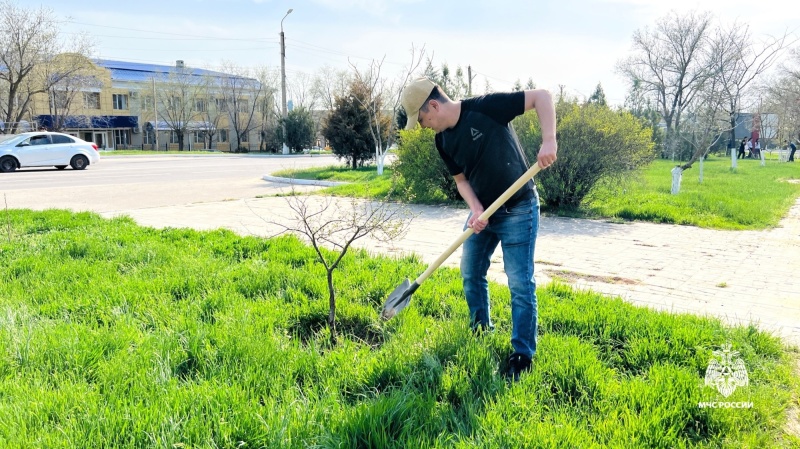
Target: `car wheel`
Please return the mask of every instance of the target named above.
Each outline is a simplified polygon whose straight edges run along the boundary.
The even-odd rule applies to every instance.
[[[89,164],[88,158],[85,156],[79,154],[79,155],[74,156],[71,160],[70,164],[73,169],[78,170],[82,170],[86,168]]]
[[[62,170],[66,168],[68,166],[64,165],[59,165],[55,167],[59,170]]]
[[[12,172],[16,170],[17,166],[17,161],[12,157],[8,156],[0,159],[0,172]]]

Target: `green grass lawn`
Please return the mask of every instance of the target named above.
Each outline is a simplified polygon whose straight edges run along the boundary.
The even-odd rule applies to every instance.
[[[704,182],[699,184],[699,162],[683,173],[681,192],[677,195],[671,195],[671,170],[676,164],[670,161],[660,160],[655,161],[637,177],[622,185],[599,190],[583,204],[583,212],[590,216],[611,217],[634,220],[693,225],[719,229],[762,229],[775,226],[800,196],[800,183],[790,183],[789,180],[800,180],[800,163],[780,163],[770,160],[764,168],[755,160],[739,160],[737,171],[730,171],[730,158],[712,157],[704,163]]]
[[[89,213],[13,211],[0,214],[0,447],[229,448],[372,448],[663,447],[774,447],[800,445],[800,439],[783,432],[787,406],[796,405],[800,387],[792,372],[796,352],[788,352],[778,340],[753,328],[728,328],[713,319],[656,312],[557,284],[539,289],[540,338],[532,372],[511,385],[499,374],[511,349],[508,289],[491,284],[496,333],[474,337],[469,330],[458,271],[440,268],[416,293],[411,305],[392,321],[382,322],[378,312],[387,294],[405,278],[417,276],[425,266],[413,259],[395,260],[354,252],[346,257],[337,273],[339,345],[331,346],[326,329],[327,297],[325,276],[311,249],[290,237],[267,240],[227,232],[142,228],[125,218],[106,220]],[[741,354],[751,381],[726,399],[702,381],[713,351],[729,341]],[[750,409],[698,408],[699,401],[753,402]]]

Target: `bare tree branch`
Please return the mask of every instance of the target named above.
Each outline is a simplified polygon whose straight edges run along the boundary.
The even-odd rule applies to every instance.
[[[282,233],[289,232],[305,238],[316,252],[318,262],[326,269],[329,294],[329,308],[328,323],[334,345],[336,341],[335,312],[336,308],[333,274],[355,241],[365,237],[370,237],[381,242],[388,242],[399,238],[407,232],[411,219],[410,211],[404,206],[390,204],[385,202],[365,201],[355,198],[344,200],[326,197],[316,204],[310,197],[293,195],[285,199],[294,216],[283,221],[267,220],[251,210],[265,222],[283,229]]]
[[[393,144],[396,132],[396,116],[403,88],[418,68],[424,58],[425,52],[424,46],[418,49],[412,45],[410,62],[394,82],[390,83],[381,74],[385,56],[380,61],[372,60],[366,69],[360,70],[353,62],[349,61],[356,82],[365,88],[367,94],[366,98],[357,98],[370,117],[370,130],[376,144],[376,159],[379,174],[383,173],[384,162],[387,151]]]
[[[658,20],[655,29],[636,30],[633,37],[633,46],[634,54],[619,63],[617,69],[633,85],[637,85],[654,100],[666,125],[667,131],[667,145],[674,151],[675,135],[680,129],[682,114],[693,102],[709,75],[705,61],[705,52],[711,17],[709,13],[691,13],[681,16],[674,12]]]

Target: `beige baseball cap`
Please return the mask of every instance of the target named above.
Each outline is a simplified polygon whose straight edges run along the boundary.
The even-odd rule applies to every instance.
[[[405,129],[413,129],[418,123],[418,119],[419,111],[428,97],[436,86],[430,79],[423,77],[410,82],[403,90],[401,98],[401,103],[407,115],[407,123]]]

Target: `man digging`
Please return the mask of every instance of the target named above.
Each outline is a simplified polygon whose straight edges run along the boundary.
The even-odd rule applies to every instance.
[[[496,93],[454,102],[434,83],[425,77],[413,81],[404,88],[401,101],[408,117],[407,130],[419,125],[436,131],[435,141],[438,152],[456,183],[458,191],[471,210],[464,228],[470,227],[475,231],[464,243],[461,264],[464,291],[470,312],[470,324],[474,332],[492,331],[487,275],[492,255],[499,242],[503,252],[503,261],[511,295],[512,330],[511,343],[514,351],[509,359],[507,376],[516,382],[522,372],[530,370],[537,343],[537,302],[534,275],[534,252],[539,223],[539,198],[533,181],[529,181],[486,221],[478,219],[485,207],[491,204],[528,169],[527,159],[509,122],[530,109],[536,109],[541,127],[543,141],[537,157],[539,166],[544,169],[556,160],[557,146],[555,130],[555,112],[550,92],[541,89],[507,93]]]

